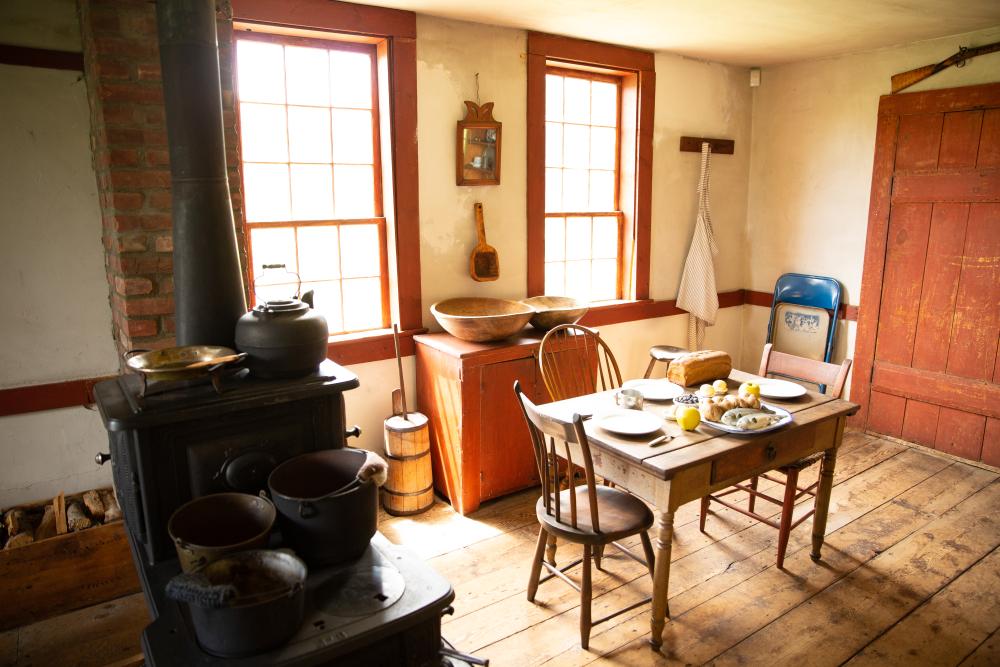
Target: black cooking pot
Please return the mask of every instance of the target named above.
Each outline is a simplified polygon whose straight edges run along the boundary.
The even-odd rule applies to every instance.
[[[268,479],[268,486],[279,514],[283,535],[290,546],[310,564],[330,565],[356,559],[362,555],[377,529],[377,510],[378,490],[374,481],[359,481],[356,475],[366,460],[364,451],[349,449],[332,449],[308,453],[285,461],[273,470]]]
[[[312,308],[312,292],[307,292],[301,300],[294,298],[268,301],[257,306],[238,320],[235,331],[235,341],[237,349],[248,354],[247,365],[254,376],[265,378],[298,377],[313,373],[326,357],[329,331],[326,319]]]
[[[167,595],[175,600],[187,603],[196,637],[201,648],[215,656],[231,658],[252,655],[279,647],[292,638],[301,626],[305,611],[305,584],[307,573],[306,565],[296,556],[282,551],[264,550],[251,550],[228,555],[192,573],[177,576],[167,585]]]

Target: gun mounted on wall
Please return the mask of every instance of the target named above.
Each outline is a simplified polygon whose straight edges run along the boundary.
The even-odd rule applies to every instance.
[[[925,66],[891,76],[891,92],[895,94],[951,66],[962,67],[969,60],[977,56],[995,52],[1000,50],[1000,41],[976,47],[959,47],[959,51],[941,62]]]

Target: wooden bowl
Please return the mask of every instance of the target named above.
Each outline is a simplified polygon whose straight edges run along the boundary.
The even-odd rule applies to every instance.
[[[524,304],[534,309],[535,313],[530,320],[530,324],[538,330],[547,331],[559,325],[577,323],[589,309],[588,305],[569,297],[555,296],[538,296],[520,301]]]
[[[520,302],[502,299],[470,297],[449,299],[433,304],[430,310],[437,321],[448,333],[460,339],[473,342],[484,342],[501,340],[512,336],[523,328],[535,313],[533,309]]]

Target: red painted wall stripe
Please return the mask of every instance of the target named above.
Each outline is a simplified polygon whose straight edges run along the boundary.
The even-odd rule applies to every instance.
[[[79,52],[73,52],[0,44],[0,64],[67,70],[78,71],[83,71],[84,67],[83,54]]]
[[[4,389],[0,390],[0,417],[39,411],[87,405],[93,402],[92,392],[94,384],[114,376],[104,376],[77,380]]]

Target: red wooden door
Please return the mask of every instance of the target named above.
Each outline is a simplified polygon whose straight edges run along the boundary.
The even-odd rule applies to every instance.
[[[973,460],[1000,465],[1000,215],[1000,83],[980,86],[883,97],[880,106],[852,397],[863,405],[857,418],[869,431],[901,438]]]

